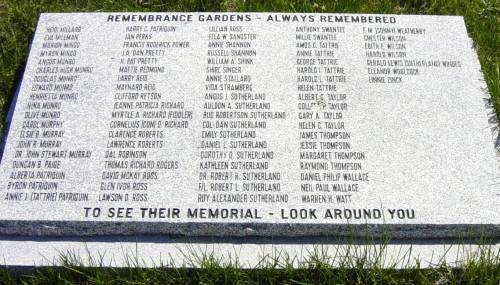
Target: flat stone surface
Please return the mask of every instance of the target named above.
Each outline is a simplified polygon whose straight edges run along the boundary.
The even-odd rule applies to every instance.
[[[9,129],[0,167],[0,233],[10,235],[62,235],[155,234],[226,236],[346,236],[381,235],[388,231],[396,238],[432,238],[487,235],[500,238],[500,186],[493,128],[490,118],[494,116],[477,58],[461,17],[342,14],[206,13],[74,13],[70,14],[42,14],[36,30],[24,76],[9,116]]]
[[[500,248],[498,243],[478,245],[471,241],[414,240],[410,242],[375,242],[367,246],[363,240],[355,244],[352,239],[347,240],[319,237],[315,238],[307,237],[274,238],[254,237],[237,238],[145,236],[57,237],[34,237],[26,238],[0,235],[0,256],[1,264],[29,269],[39,266],[51,266],[63,264],[60,256],[65,254],[78,258],[79,262],[86,266],[97,266],[118,267],[138,266],[143,267],[192,267],[197,268],[202,266],[203,257],[211,256],[222,265],[244,268],[263,268],[275,265],[284,266],[288,262],[295,268],[310,268],[310,260],[315,257],[335,267],[354,265],[356,259],[368,266],[375,265],[386,268],[405,268],[412,267],[427,268],[438,267],[444,264],[448,266],[460,266],[465,262],[485,254],[489,250],[495,254]]]

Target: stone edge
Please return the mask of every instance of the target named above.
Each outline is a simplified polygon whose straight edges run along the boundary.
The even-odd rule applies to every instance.
[[[93,221],[33,221],[11,220],[0,220],[0,234],[9,235],[40,236],[92,236],[115,235],[163,235],[186,236],[233,237],[277,237],[325,236],[346,237],[363,237],[407,239],[418,238],[426,239],[445,238],[487,238],[500,239],[500,225],[496,224],[312,224],[264,223],[211,223],[195,222],[191,223],[147,222],[115,222]]]

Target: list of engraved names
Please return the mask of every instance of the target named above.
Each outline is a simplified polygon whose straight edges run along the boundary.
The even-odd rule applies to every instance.
[[[373,184],[384,182],[384,177],[373,176],[377,143],[383,143],[383,138],[368,138],[358,126],[363,120],[357,110],[379,92],[399,94],[416,82],[433,74],[452,75],[463,67],[460,58],[441,53],[420,53],[433,31],[415,22],[407,23],[392,15],[320,14],[294,14],[156,13],[136,14],[102,13],[85,22],[47,21],[39,25],[27,69],[32,75],[25,79],[19,94],[8,145],[2,160],[2,169],[5,174],[0,191],[3,206],[34,205],[38,207],[71,207],[73,211],[69,218],[77,220],[216,221],[253,222],[325,222],[329,223],[394,221],[404,223],[419,218],[419,211],[411,205],[392,201],[386,207],[382,193],[373,193]]]

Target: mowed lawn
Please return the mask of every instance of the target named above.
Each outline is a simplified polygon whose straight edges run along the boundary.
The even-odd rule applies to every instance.
[[[500,48],[499,36],[500,20],[500,0],[492,0],[355,0],[294,1],[282,0],[228,0],[222,1],[194,0],[0,0],[0,109],[1,115],[0,132],[5,128],[4,121],[10,98],[14,92],[27,59],[28,45],[35,28],[39,13],[45,12],[141,11],[210,11],[255,12],[373,13],[449,15],[459,15],[464,16],[469,34],[474,40],[480,59],[483,72],[497,115],[500,109],[500,68],[499,64]],[[0,284],[210,284],[407,284],[500,284],[500,269],[499,252],[492,252],[487,247],[479,255],[475,256],[458,268],[451,267],[444,264],[431,269],[409,268],[403,270],[383,269],[367,260],[350,260],[345,267],[333,268],[326,262],[312,257],[307,269],[294,269],[285,261],[279,261],[262,269],[243,270],[235,266],[222,265],[209,256],[202,259],[202,269],[147,269],[132,267],[128,269],[108,269],[83,267],[71,256],[62,257],[60,267],[54,268],[41,268],[34,271],[17,271],[10,269],[0,268]]]

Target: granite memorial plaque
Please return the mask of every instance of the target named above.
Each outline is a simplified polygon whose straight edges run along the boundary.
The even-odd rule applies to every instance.
[[[462,17],[336,14],[230,13],[75,13],[40,15],[25,72],[9,116],[0,174],[0,234],[45,235],[167,234],[220,236],[247,236],[380,235],[387,231],[395,238],[454,237],[467,234],[500,237],[500,185],[493,127],[489,122],[488,98],[478,61]]]

